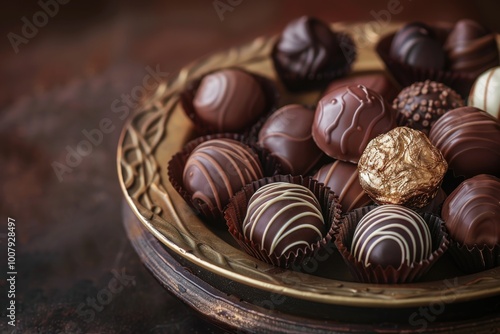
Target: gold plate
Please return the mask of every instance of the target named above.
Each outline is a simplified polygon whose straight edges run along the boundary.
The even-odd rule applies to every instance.
[[[328,266],[330,270],[319,269],[313,274],[280,269],[251,257],[237,247],[223,226],[219,228],[205,225],[182,199],[171,185],[167,175],[167,164],[171,157],[181,149],[185,143],[195,135],[191,122],[185,115],[179,103],[179,94],[190,80],[215,69],[231,66],[242,67],[268,77],[276,78],[269,54],[276,37],[260,37],[249,44],[198,60],[182,69],[177,75],[161,85],[154,94],[127,123],[122,132],[118,149],[118,173],[121,186],[128,204],[145,227],[170,250],[187,261],[216,275],[255,289],[311,302],[344,306],[397,308],[428,305],[438,300],[444,303],[464,302],[494,296],[500,294],[500,267],[471,275],[454,276],[457,270],[449,260],[440,261],[431,270],[426,281],[412,284],[376,285],[353,282],[339,255],[334,254],[323,267]],[[379,36],[395,30],[399,25],[386,26],[379,31],[372,30],[379,25],[361,24],[344,25],[335,23],[334,29],[348,31],[358,44],[358,58],[354,66],[354,72],[384,70],[383,65],[374,51],[374,45]],[[278,83],[281,95],[281,105],[294,102],[314,104],[320,92],[291,95]]]

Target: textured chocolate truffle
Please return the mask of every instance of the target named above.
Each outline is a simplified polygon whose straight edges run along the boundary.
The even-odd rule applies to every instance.
[[[393,101],[399,92],[399,90],[396,86],[391,80],[385,72],[375,72],[371,73],[366,73],[354,74],[348,77],[335,80],[327,87],[323,95],[327,95],[334,90],[344,86],[357,85],[362,85],[374,91],[383,97],[385,101],[389,102]]]
[[[304,16],[291,22],[287,25],[275,46],[272,53],[273,62],[279,76],[289,90],[296,91],[324,87],[329,81],[346,73],[354,59],[356,54],[354,43],[347,35],[332,31],[328,25],[317,19],[310,17]]]
[[[478,77],[470,91],[468,105],[474,107],[478,108],[487,112],[496,118],[500,120],[500,65],[485,72]]]
[[[360,207],[368,205],[371,201],[371,200],[360,185],[359,180],[357,166],[354,164],[338,160],[321,167],[312,178],[328,186],[339,198],[343,212],[347,212]]]
[[[484,246],[493,247],[500,244],[500,179],[490,175],[482,174],[463,181],[459,187],[452,192],[444,202],[442,210],[442,216],[451,237],[456,241],[467,246],[472,247],[476,245],[480,247]]]
[[[395,35],[392,41],[390,53],[392,58],[406,64],[414,67],[439,70],[443,68],[445,64],[445,54],[432,29],[423,23],[417,22],[408,24],[399,30]]]
[[[304,186],[283,182],[274,182],[266,185],[258,189],[249,200],[247,212],[242,228],[244,236],[258,245],[269,254],[279,257],[288,253],[309,247],[314,243],[323,238],[326,228],[324,223],[320,205],[313,193]]]
[[[185,189],[191,194],[193,201],[200,201],[207,204],[211,208],[217,208],[222,211],[227,204],[230,198],[246,184],[259,179],[263,177],[262,167],[260,163],[249,147],[235,140],[229,139],[213,139],[202,143],[195,148],[188,158],[185,165],[183,173],[183,181]]]
[[[302,175],[307,173],[319,160],[323,156],[323,152],[316,145],[312,137],[311,128],[314,117],[314,112],[300,105],[287,105],[274,112],[266,121],[260,131],[258,138],[258,145],[267,149],[273,155],[277,158],[281,165],[283,173],[289,173],[293,175]]]
[[[424,82],[417,82],[408,87],[404,88],[393,102],[393,109],[398,110],[398,125],[405,126],[424,132],[428,136],[430,129],[437,119],[443,115],[447,111],[464,105],[462,97],[452,89],[441,83],[428,80]]]
[[[373,139],[368,145],[363,153],[358,164],[358,168],[361,186],[373,200],[381,204],[399,204],[417,208],[425,207],[437,193],[447,168],[447,164],[442,154],[429,140],[422,132],[405,127],[398,127]]]
[[[454,28],[449,35],[444,45],[450,64],[450,69],[454,71],[460,71],[469,73],[472,75],[477,76],[488,69],[499,65],[499,57],[498,48],[496,40],[496,35],[475,21],[469,19],[465,19],[457,22]]]
[[[203,77],[194,97],[193,104],[196,113],[198,117],[219,132],[237,132],[249,126],[259,118],[266,110],[266,97],[258,81],[250,74],[238,69],[224,69],[209,74]]]
[[[474,107],[461,107],[447,112],[439,119],[435,123],[430,132],[429,137],[431,141],[442,153],[455,176],[463,176],[467,178],[480,174],[488,174],[500,176],[500,121],[487,113]]]
[[[432,251],[432,240],[430,231],[424,219],[418,214],[412,210],[402,206],[394,205],[383,205],[373,209],[364,216],[358,223],[355,230],[351,247],[351,251],[354,257],[361,262],[367,267],[372,266],[392,267],[398,269],[404,264],[409,266],[413,263],[422,261],[428,258]]]
[[[388,106],[380,95],[362,85],[353,85],[339,88],[324,96],[319,102],[315,114],[312,130],[312,135],[318,147],[331,157],[345,161],[357,163],[364,149],[370,140],[380,134],[386,132],[395,127],[395,112]]]

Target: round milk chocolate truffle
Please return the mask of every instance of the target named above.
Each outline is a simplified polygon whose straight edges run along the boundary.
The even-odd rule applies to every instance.
[[[354,164],[338,160],[321,167],[312,178],[328,187],[338,196],[343,212],[348,212],[357,208],[370,204],[371,200],[360,185],[359,180],[357,166]]]
[[[460,184],[458,188],[453,191],[444,202],[442,210],[442,216],[451,237],[456,241],[467,246],[472,247],[476,245],[480,247],[484,246],[493,247],[500,244],[500,179],[490,175],[482,174],[466,180]]]
[[[207,204],[211,209],[218,208],[221,212],[228,203],[230,198],[245,185],[263,177],[262,167],[259,161],[249,147],[235,140],[225,139],[214,139],[203,142],[194,149],[188,158],[185,165],[183,173],[183,181],[185,189],[191,194],[193,201],[197,201]]]
[[[288,24],[283,31],[272,52],[273,63],[278,75],[282,80],[287,89],[293,91],[298,91],[316,88],[321,88],[334,78],[345,74],[356,55],[354,43],[347,35],[332,31],[327,24],[313,17],[302,16]]]
[[[308,248],[314,243],[322,239],[326,231],[320,205],[313,193],[306,187],[295,184],[283,182],[275,182],[261,187],[250,198],[247,209],[247,213],[242,226],[243,235],[269,254],[279,257],[298,250]]]
[[[266,97],[260,84],[255,77],[248,73],[237,69],[224,69],[205,75],[201,81],[193,100],[193,106],[198,117],[207,124],[219,132],[237,132],[249,126],[259,118],[266,110]]]
[[[497,119],[500,119],[500,66],[498,66],[488,70],[479,76],[473,85],[469,94],[468,105],[474,107],[478,108],[487,112]]]
[[[423,23],[415,22],[406,25],[396,33],[392,41],[390,53],[392,58],[414,67],[439,70],[443,68],[445,63],[445,54],[440,43],[437,39],[432,29]]]
[[[312,129],[312,135],[318,147],[331,157],[348,162],[357,163],[368,142],[379,134],[384,133],[395,127],[395,113],[385,102],[380,95],[362,85],[352,85],[339,88],[324,96],[318,103]]]
[[[462,97],[452,89],[441,83],[428,80],[424,82],[417,82],[408,87],[404,88],[393,102],[393,108],[398,111],[398,125],[405,126],[424,132],[428,136],[431,127],[436,121],[440,117],[447,111],[464,105]]]
[[[356,259],[364,264],[365,267],[372,266],[379,266],[386,267],[391,266],[396,269],[400,269],[402,265],[410,266],[411,264],[420,262],[428,258],[432,251],[432,240],[430,231],[424,219],[414,211],[403,206],[395,205],[382,205],[373,209],[363,216],[356,226],[351,247],[351,252]]]
[[[439,119],[435,123],[430,132],[429,137],[431,141],[442,153],[455,176],[464,176],[466,179],[479,174],[487,174],[500,176],[500,121],[487,113],[474,107],[461,107],[447,112]]]
[[[434,198],[438,191],[443,178],[447,170],[447,164],[442,154],[429,140],[422,132],[406,127],[398,127],[373,139],[368,145],[363,153],[358,164],[358,169],[361,186],[373,200],[381,204],[399,204],[416,208],[424,207]]]
[[[454,71],[465,72],[475,76],[479,75],[488,69],[499,65],[499,53],[496,38],[496,34],[491,32],[487,28],[472,20],[468,19],[464,19],[457,22],[447,39],[444,46],[450,63],[450,69]]]
[[[323,152],[319,149],[312,138],[311,128],[315,112],[300,105],[293,104],[285,106],[274,112],[266,121],[260,131],[258,137],[258,145],[267,149],[274,156],[278,159],[285,174],[300,175],[306,174],[319,160],[323,156]]]

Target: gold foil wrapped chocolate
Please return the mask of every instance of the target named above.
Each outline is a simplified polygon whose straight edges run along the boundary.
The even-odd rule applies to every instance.
[[[371,140],[363,152],[358,164],[360,184],[368,195],[379,204],[399,204],[415,208],[421,208],[428,204],[437,193],[448,166],[441,152],[433,146],[424,133],[405,127],[398,127]]]

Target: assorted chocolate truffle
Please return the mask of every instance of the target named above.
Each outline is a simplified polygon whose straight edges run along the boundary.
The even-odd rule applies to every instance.
[[[259,132],[258,139],[258,145],[268,150],[274,156],[278,159],[283,173],[289,173],[293,175],[305,175],[320,159],[324,154],[317,146],[312,138],[311,129],[314,117],[314,112],[300,105],[295,104],[285,106],[274,112],[265,122]]]
[[[348,212],[354,209],[370,204],[371,200],[360,185],[359,180],[357,166],[354,164],[338,160],[321,167],[312,178],[328,187],[338,196],[343,212]]]
[[[263,186],[257,190],[249,200],[247,211],[242,227],[243,235],[269,254],[279,257],[298,250],[307,248],[322,238],[327,233],[319,202],[309,189],[301,185],[283,182],[275,182]]]
[[[222,211],[232,196],[246,184],[264,177],[260,162],[250,148],[238,141],[224,138],[225,139],[214,139],[203,142],[194,149],[187,159],[183,172],[183,181],[184,187],[192,197],[192,201],[198,201],[205,204],[210,208]]]
[[[267,106],[266,96],[260,82],[251,74],[239,69],[223,69],[207,74],[202,78],[192,101],[192,105],[197,117],[208,127],[213,129],[217,132],[235,132],[240,131],[254,123],[266,110]]]
[[[365,267],[373,266],[392,267],[398,269],[404,265],[409,266],[413,263],[422,261],[426,259],[431,255],[432,249],[432,237],[428,226],[424,219],[418,214],[412,210],[402,206],[394,205],[383,205],[373,209],[363,216],[356,226],[353,237],[351,248],[351,252],[355,259],[363,263]]]
[[[418,208],[426,206],[436,196],[448,166],[442,154],[429,140],[422,132],[406,127],[398,127],[375,138],[369,143],[359,161],[358,166],[359,177],[361,186],[374,201],[381,204],[399,204],[411,207]]]
[[[378,135],[386,132],[395,127],[395,112],[388,106],[380,95],[362,85],[352,85],[339,88],[324,96],[318,103],[312,129],[312,135],[318,147],[331,157],[348,162],[357,163],[364,149],[370,140]]]
[[[470,106],[478,108],[487,112],[497,119],[500,119],[500,66],[498,66],[488,70],[479,76],[472,87],[469,95],[468,104]]]
[[[335,90],[341,87],[345,86],[358,85],[362,85],[374,91],[383,97],[385,101],[389,102],[393,101],[399,92],[398,88],[389,77],[385,72],[371,72],[367,73],[362,73],[354,74],[344,78],[341,78],[330,83],[330,84],[326,89],[324,95],[326,95]]]
[[[470,247],[477,246],[481,247],[485,245],[489,247],[493,247],[500,244],[500,179],[490,175],[482,174],[466,180],[460,184],[458,188],[453,191],[444,202],[442,210],[442,216],[451,237],[459,243]]]
[[[448,37],[444,45],[449,61],[449,66],[451,70],[459,72],[466,72],[476,77],[488,69],[499,65],[499,53],[496,39],[496,35],[475,21],[468,19],[464,19],[457,22]]]
[[[393,108],[398,111],[398,124],[401,126],[406,126],[423,132],[428,135],[431,127],[436,121],[440,117],[447,111],[464,105],[462,97],[452,89],[443,84],[428,80],[424,82],[417,82],[408,87],[404,88],[393,102]]]
[[[500,176],[500,121],[489,114],[483,111],[473,107],[461,107],[447,112],[441,118],[437,120],[430,132],[429,137],[430,141],[441,151],[449,166],[455,176],[464,176],[466,179],[479,174],[488,174]]]
[[[390,52],[391,57],[403,63],[414,67],[428,69],[434,69],[439,70],[443,68],[445,64],[445,54],[440,43],[432,29],[423,23],[415,22],[406,25],[396,33],[392,41]]]
[[[328,25],[315,18],[304,16],[289,23],[286,27],[273,49],[272,58],[277,73],[288,90],[297,91],[319,88],[323,88],[330,81],[347,73],[356,56],[355,45],[348,35],[332,31]]]

